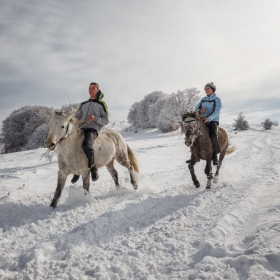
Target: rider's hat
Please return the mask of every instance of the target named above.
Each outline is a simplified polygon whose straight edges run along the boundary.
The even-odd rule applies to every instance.
[[[211,83],[207,83],[204,88],[205,90],[206,86],[207,86],[211,88],[214,94],[216,90],[216,87],[213,82],[209,82]]]

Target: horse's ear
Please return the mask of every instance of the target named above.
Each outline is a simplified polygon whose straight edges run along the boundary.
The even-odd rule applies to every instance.
[[[54,109],[53,107],[52,110],[53,116],[58,115],[56,116],[61,116],[62,114],[62,112]]]
[[[67,117],[69,117],[75,112],[71,109],[68,110],[63,112],[63,115]]]
[[[195,118],[199,120],[200,118],[201,120],[201,117],[199,113],[200,112],[194,112],[195,114]]]

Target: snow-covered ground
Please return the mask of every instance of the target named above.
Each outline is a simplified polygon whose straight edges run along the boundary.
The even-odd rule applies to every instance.
[[[40,157],[47,149],[40,149],[4,155],[0,155],[0,279],[213,279],[280,279],[280,191],[279,186],[280,164],[280,131],[278,127],[266,132],[258,127],[236,133],[226,126],[231,141],[237,148],[233,154],[226,156],[222,166],[218,183],[209,190],[205,190],[206,178],[203,172],[205,162],[198,163],[195,168],[201,187],[197,190],[193,184],[185,161],[190,155],[189,149],[184,144],[184,137],[177,132],[163,134],[155,130],[146,130],[136,133],[122,130],[122,134],[139,160],[141,171],[139,188],[136,192],[126,180],[128,174],[123,167],[117,164],[122,186],[120,191],[115,190],[113,182],[106,168],[100,169],[100,180],[91,184],[90,193],[85,196],[81,184],[81,179],[73,186],[68,179],[61,199],[56,210],[51,210],[49,206],[55,190],[58,169],[56,159],[51,163]],[[119,130],[126,125],[118,125],[114,127]]]

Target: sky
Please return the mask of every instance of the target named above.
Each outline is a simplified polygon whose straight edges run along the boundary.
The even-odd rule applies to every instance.
[[[280,121],[280,39],[279,35],[280,23],[280,0],[237,0],[233,1],[215,0],[210,1],[206,0],[143,0],[139,1],[123,0],[110,0],[60,1],[56,0],[42,1],[31,0],[19,1],[12,0],[6,1],[0,0],[0,123],[13,111],[25,105],[42,105],[58,108],[68,103],[78,103],[89,99],[88,88],[90,82],[97,82],[105,95],[104,99],[108,105],[111,121],[125,121],[130,107],[134,102],[142,100],[145,95],[155,91],[170,93],[189,88],[196,87],[204,97],[204,85],[209,82],[214,82],[217,88],[216,92],[223,102],[220,124],[231,124],[241,111],[250,123],[257,124],[267,118]]]

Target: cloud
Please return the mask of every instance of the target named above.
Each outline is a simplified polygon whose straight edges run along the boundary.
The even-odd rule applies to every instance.
[[[171,2],[167,0],[121,1],[85,1],[81,4],[76,1],[63,1],[53,0],[45,2],[12,0],[1,4],[0,19],[0,65],[0,122],[12,111],[24,105],[46,105],[58,108],[62,105],[68,103],[67,95],[72,102],[82,102],[88,98],[88,84],[93,81],[98,82],[105,93],[105,99],[114,120],[125,120],[130,105],[152,91],[159,90],[169,93],[189,87],[196,87],[203,92],[204,85],[211,80],[217,84],[217,92],[222,99],[224,106],[222,113],[229,122],[242,110],[246,115],[246,109],[257,107],[250,112],[250,118],[258,119],[261,113],[270,112],[272,103],[262,101],[277,98],[279,83],[279,56],[280,40],[275,27],[280,24],[280,19],[278,15],[279,1],[216,1],[215,3],[204,0],[192,1],[180,0]]]

